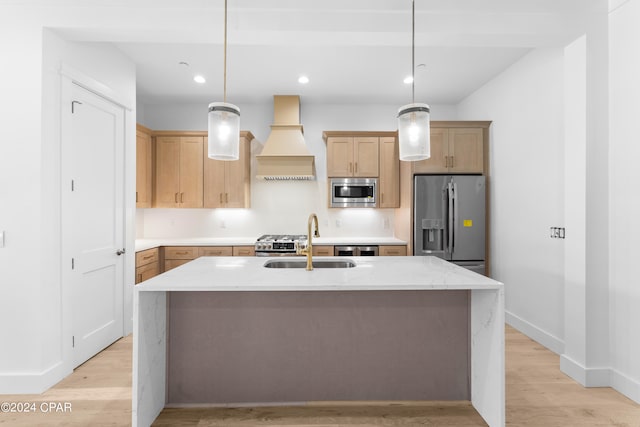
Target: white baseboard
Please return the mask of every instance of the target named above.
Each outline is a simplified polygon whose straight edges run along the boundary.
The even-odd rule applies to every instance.
[[[611,368],[587,368],[564,354],[560,356],[560,370],[567,375],[585,387],[611,387]]]
[[[564,352],[564,342],[558,338],[517,316],[509,311],[505,311],[505,319],[507,324],[513,327],[553,352],[559,355]]]
[[[23,373],[0,374],[0,394],[40,394],[47,390],[74,371],[65,368],[64,363],[60,362],[41,372]]]
[[[610,369],[611,387],[632,400],[640,404],[640,381],[635,380],[625,375],[614,369]]]

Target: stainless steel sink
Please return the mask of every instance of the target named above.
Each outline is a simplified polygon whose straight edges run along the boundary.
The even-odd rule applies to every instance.
[[[355,262],[347,259],[339,259],[335,260],[314,260],[312,263],[314,268],[351,268],[356,266]],[[271,268],[306,268],[306,259],[300,260],[281,260],[269,260],[265,262],[264,267]]]

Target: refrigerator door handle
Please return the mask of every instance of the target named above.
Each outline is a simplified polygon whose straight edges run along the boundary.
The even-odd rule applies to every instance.
[[[448,254],[452,255],[453,249],[453,241],[454,237],[453,230],[454,204],[454,190],[451,182],[447,184],[448,203],[447,222],[447,248]]]
[[[459,217],[459,212],[457,192],[457,183],[453,182],[452,184],[453,188],[452,194],[453,208],[453,215],[451,229],[452,227],[452,232],[451,253],[455,252],[455,248],[456,226],[458,225]]]

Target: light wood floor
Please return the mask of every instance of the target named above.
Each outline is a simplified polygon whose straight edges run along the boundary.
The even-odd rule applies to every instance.
[[[559,357],[512,328],[506,327],[506,404],[507,426],[531,426],[640,427],[640,406],[610,388],[584,388],[559,372]],[[468,402],[425,402],[361,403],[353,402],[342,404],[316,402],[307,406],[291,407],[205,409],[165,409],[153,425],[160,426],[374,426],[482,426],[486,425]],[[131,378],[132,340],[130,336],[119,341],[80,367],[71,375],[41,395],[0,395],[0,402],[22,402],[35,403],[36,413],[0,413],[0,426],[129,426],[131,417]],[[48,408],[48,402],[71,404],[71,412],[42,412],[42,402]]]

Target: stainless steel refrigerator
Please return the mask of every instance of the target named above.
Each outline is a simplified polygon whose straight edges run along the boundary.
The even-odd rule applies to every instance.
[[[414,175],[414,255],[419,256],[434,255],[481,274],[485,274],[485,176],[467,175]]]

